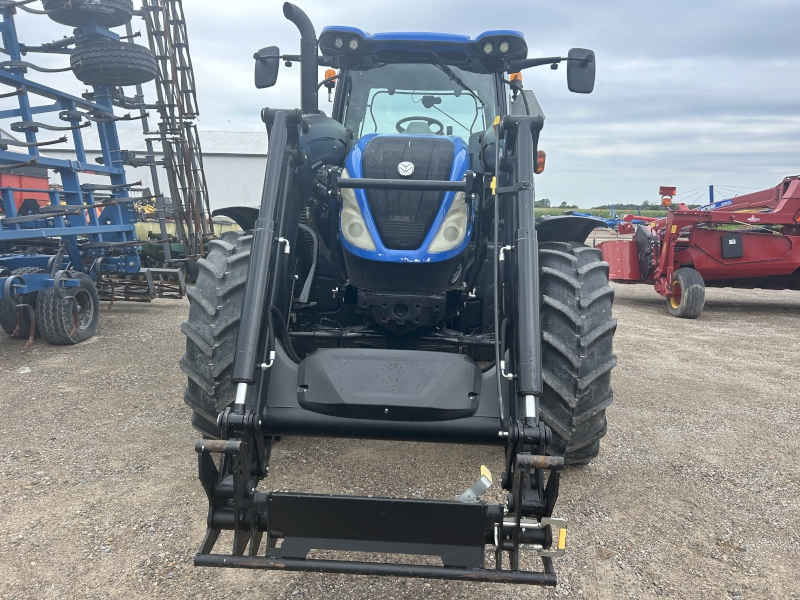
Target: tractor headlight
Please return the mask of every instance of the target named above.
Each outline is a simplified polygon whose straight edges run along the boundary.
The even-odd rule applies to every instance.
[[[336,49],[340,49],[344,46],[344,42],[342,37],[335,37],[334,40],[334,46]]]
[[[510,45],[508,41],[506,40],[502,40],[504,41],[501,41],[498,48],[499,48],[500,52],[504,54],[508,52],[510,49]]]
[[[358,48],[360,43],[358,38],[351,38],[349,41],[349,47],[351,51],[356,51]]]
[[[494,47],[492,43],[487,41],[483,46],[483,49],[484,53],[488,55],[492,53],[494,49]]]
[[[341,188],[340,192],[343,200],[343,204],[341,214],[341,228],[344,238],[350,243],[357,247],[367,250],[372,251],[376,249],[375,244],[370,234],[361,211],[353,189],[349,188]],[[342,177],[346,178],[350,177],[348,172],[345,168],[342,172]]]
[[[456,247],[462,243],[467,231],[469,211],[466,202],[466,194],[463,192],[458,192],[455,196],[442,224],[429,248],[429,253],[438,253],[447,251]]]

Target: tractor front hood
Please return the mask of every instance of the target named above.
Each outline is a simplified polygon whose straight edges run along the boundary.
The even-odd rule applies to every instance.
[[[342,244],[348,252],[363,259],[394,263],[432,263],[446,261],[463,253],[469,243],[472,231],[473,200],[468,199],[467,231],[462,241],[454,248],[439,252],[430,252],[430,248],[445,219],[458,192],[362,189],[354,188],[355,197],[367,228],[375,246],[375,250],[367,250],[354,245],[342,236]],[[452,136],[368,134],[362,137],[352,149],[346,159],[345,165],[350,178],[389,179],[415,181],[462,181],[469,166],[468,148],[461,138]]]

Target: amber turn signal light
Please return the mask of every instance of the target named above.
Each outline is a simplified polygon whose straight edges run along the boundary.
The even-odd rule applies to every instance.
[[[328,68],[330,69],[326,69],[324,77],[323,84],[328,91],[328,102],[332,101],[332,92],[336,85],[336,80],[331,78],[336,77],[336,70]]]
[[[537,160],[535,170],[535,174],[541,174],[545,170],[546,154],[543,150],[537,150]]]

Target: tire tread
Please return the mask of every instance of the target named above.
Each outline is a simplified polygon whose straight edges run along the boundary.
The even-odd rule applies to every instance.
[[[551,427],[554,437],[547,452],[563,455],[567,464],[580,464],[588,462],[599,453],[599,440],[605,435],[607,428],[605,410],[613,402],[613,392],[610,385],[610,373],[617,362],[611,346],[617,323],[611,316],[614,291],[608,280],[609,268],[598,249],[575,243],[550,242],[540,244],[539,252],[542,303],[541,307],[543,388],[540,406],[542,419]]]
[[[196,285],[189,290],[190,308],[189,318],[181,326],[181,330],[186,336],[186,351],[180,362],[180,368],[187,376],[187,385],[184,395],[184,402],[193,410],[192,425],[206,437],[217,438],[220,434],[216,424],[217,413],[234,400],[235,388],[231,380],[234,353],[237,340],[253,235],[228,232],[220,239],[210,241],[207,257],[198,260],[198,275]]]

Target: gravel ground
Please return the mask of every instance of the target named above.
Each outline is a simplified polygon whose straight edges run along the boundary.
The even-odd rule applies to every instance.
[[[191,560],[204,532],[205,500],[196,476],[195,436],[182,397],[184,377],[177,367],[184,341],[178,327],[189,311],[186,301],[157,301],[150,305],[120,303],[102,314],[99,335],[76,347],[53,347],[39,340],[30,351],[18,340],[0,338],[0,433],[4,441],[0,462],[0,598],[390,598],[547,598],[555,595],[579,598],[800,598],[800,449],[800,421],[797,417],[800,293],[709,289],[706,310],[697,322],[667,317],[663,301],[648,286],[617,286],[617,368],[614,373],[615,404],[608,410],[609,428],[600,456],[589,466],[566,470],[556,513],[570,519],[569,552],[555,563],[561,580],[557,589],[437,581],[194,568]],[[381,442],[286,439],[275,448],[269,484],[275,489],[451,499],[475,479],[482,462],[498,475],[502,471],[500,450]]]

